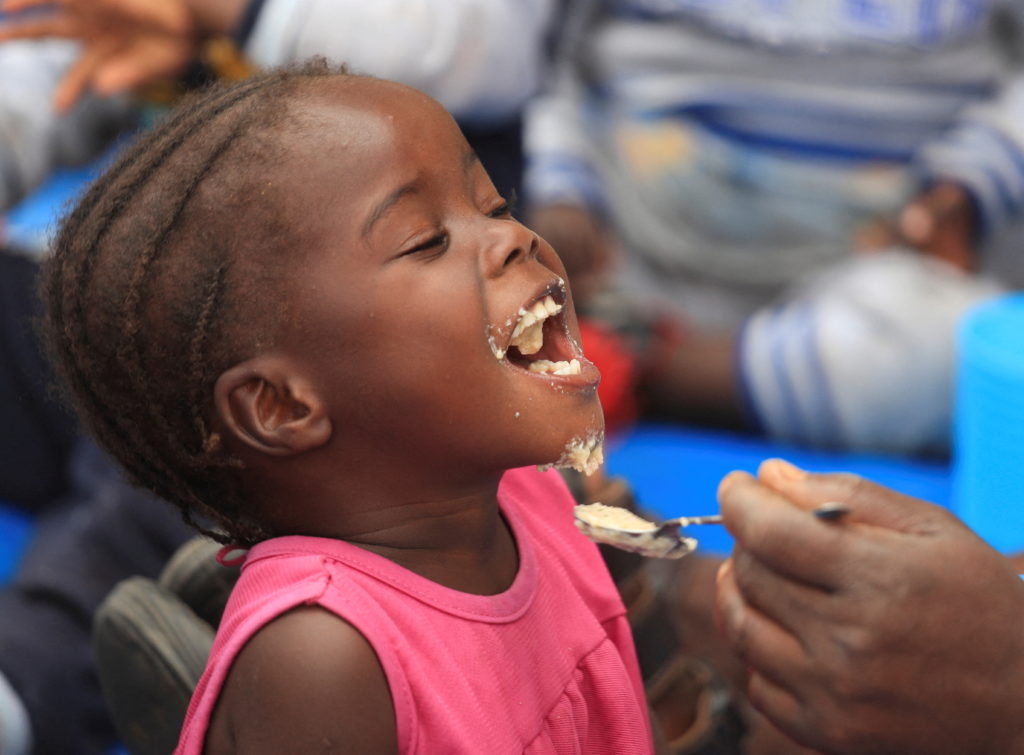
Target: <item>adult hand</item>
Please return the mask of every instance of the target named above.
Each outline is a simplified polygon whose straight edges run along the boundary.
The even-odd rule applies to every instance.
[[[789,736],[803,744],[830,753],[1003,753],[1024,752],[1024,587],[1007,560],[985,544],[947,511],[847,474],[808,474],[778,460],[764,463],[757,478],[734,472],[723,481],[719,494],[723,516],[738,545],[719,573],[717,607],[725,636],[750,668],[748,692],[751,703]],[[853,512],[840,522],[824,522],[807,511],[826,501],[844,502]]]
[[[36,8],[52,8],[52,12],[33,14],[21,20],[11,20],[0,28],[0,41],[31,38],[61,37],[80,40],[83,44],[82,54],[65,75],[53,99],[59,112],[67,111],[89,87],[101,95],[113,95],[166,77],[179,75],[195,57],[205,35],[229,31],[245,6],[244,0],[56,0],[3,0],[0,9],[11,13]]]
[[[898,244],[912,248],[922,253],[945,261],[962,270],[969,271],[977,267],[975,242],[977,221],[974,205],[966,189],[954,182],[939,182],[904,206],[894,221],[874,223],[861,230],[855,244],[868,252]]]
[[[527,221],[529,226],[551,244],[560,257],[566,269],[577,306],[585,306],[586,302],[602,285],[604,276],[611,265],[613,257],[609,231],[602,222],[586,209],[572,204],[552,204],[531,209]]]
[[[912,201],[903,209],[898,218],[898,231],[906,243],[926,254],[946,261],[963,270],[971,270],[976,266],[975,249],[976,220],[974,206],[967,191],[961,185],[950,182],[940,182]]]

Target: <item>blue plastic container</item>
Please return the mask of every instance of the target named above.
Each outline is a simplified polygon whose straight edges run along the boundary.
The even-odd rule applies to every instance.
[[[961,519],[994,547],[1005,553],[1024,551],[1024,295],[1014,294],[985,303],[970,311],[962,321],[958,334],[958,367],[954,418],[952,507]]]

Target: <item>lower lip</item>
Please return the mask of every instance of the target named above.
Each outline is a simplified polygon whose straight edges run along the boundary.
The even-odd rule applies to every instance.
[[[580,372],[576,374],[559,375],[548,372],[535,372],[510,362],[505,362],[511,367],[530,376],[544,381],[578,389],[597,388],[601,378],[600,372],[594,364],[581,356],[577,356],[580,363]]]

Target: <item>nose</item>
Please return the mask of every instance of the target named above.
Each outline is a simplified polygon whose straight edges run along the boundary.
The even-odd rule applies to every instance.
[[[517,263],[537,258],[539,248],[539,237],[531,230],[517,221],[506,219],[492,220],[486,235],[482,261],[485,267],[485,272],[488,277],[495,277],[502,274]]]

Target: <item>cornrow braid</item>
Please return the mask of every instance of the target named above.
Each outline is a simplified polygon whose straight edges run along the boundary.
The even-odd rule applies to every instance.
[[[235,470],[241,463],[229,456],[208,428],[207,413],[216,377],[272,336],[273,318],[254,310],[250,287],[285,264],[293,230],[281,217],[272,192],[254,191],[256,164],[264,171],[281,161],[281,132],[297,127],[290,107],[319,82],[349,76],[344,70],[317,59],[302,66],[260,74],[232,85],[216,85],[182,103],[171,116],[137,141],[87,192],[62,222],[44,273],[43,292],[48,307],[44,327],[49,347],[73,403],[100,443],[120,461],[131,479],[179,506],[185,521],[219,541],[250,545],[271,535],[246,509]],[[258,324],[254,332],[244,332],[235,325],[243,312]]]

